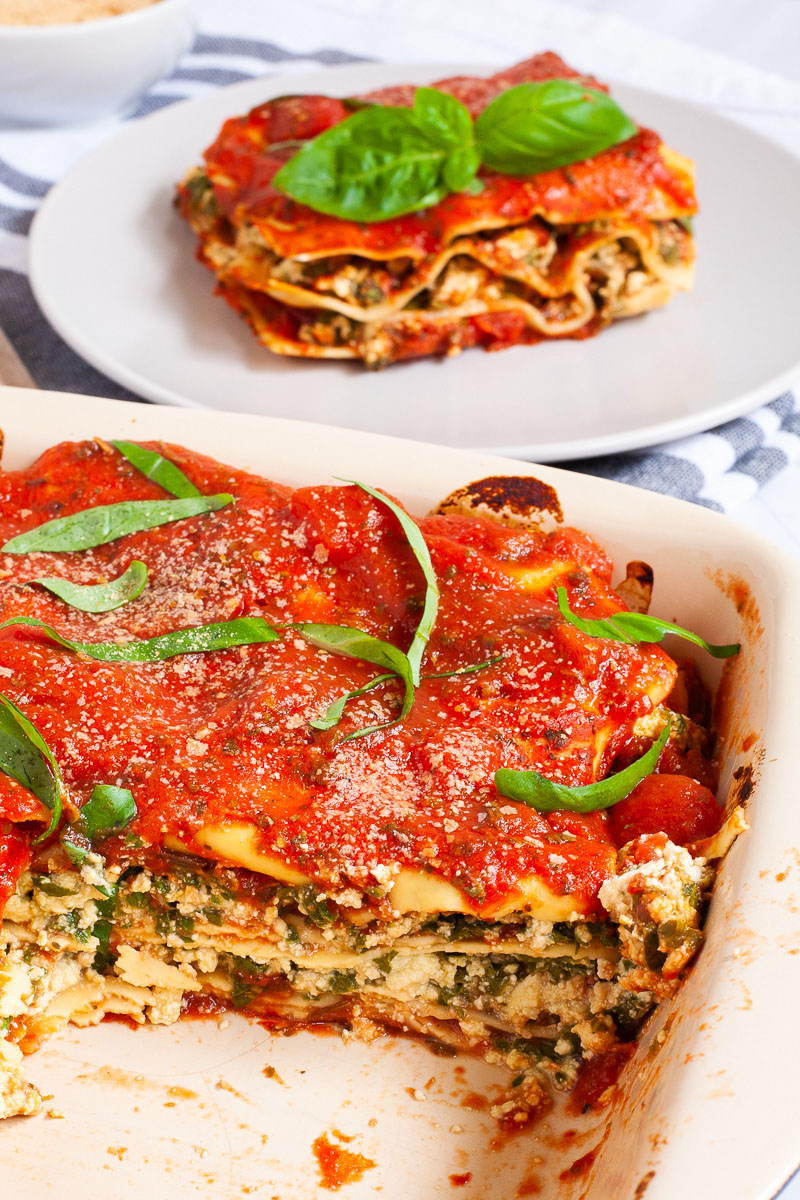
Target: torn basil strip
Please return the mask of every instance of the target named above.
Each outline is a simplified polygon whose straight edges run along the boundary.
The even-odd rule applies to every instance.
[[[175,464],[159,453],[134,442],[114,439],[111,443],[137,470],[177,498],[201,497],[201,492]]]
[[[0,547],[0,552],[23,554],[38,552],[78,552],[100,546],[130,534],[144,531],[185,518],[217,511],[231,504],[235,500],[231,494],[222,493],[217,495],[190,497],[184,499],[127,501],[85,509],[65,517],[52,520],[14,537]]]
[[[346,705],[349,701],[367,693],[382,684],[398,677],[393,673],[387,673],[376,677],[363,686],[352,690],[342,695],[332,702],[321,716],[310,721],[310,726],[319,731],[326,731],[336,726],[342,718]]]
[[[0,771],[16,780],[36,796],[51,815],[49,826],[37,841],[47,837],[56,827],[60,819],[63,805],[63,783],[57,762],[48,745],[35,725],[8,697],[0,694]]]
[[[393,720],[382,725],[362,729],[348,735],[343,741],[353,740],[381,729],[389,728],[405,718],[412,708],[414,699],[414,683],[411,665],[406,654],[391,644],[352,627],[309,623],[298,623],[290,626],[317,647],[335,654],[339,654],[387,668],[402,682],[404,689],[403,701],[398,716]],[[325,721],[331,709],[316,720]],[[349,697],[340,697],[343,708]],[[376,686],[374,679],[370,685]],[[369,685],[362,690],[370,690]],[[331,728],[327,723],[323,728]]]
[[[411,666],[414,685],[418,686],[420,682],[421,663],[437,617],[439,600],[439,591],[437,579],[427,545],[417,523],[397,504],[382,492],[358,481],[344,480],[355,485],[385,506],[397,517],[411,549],[422,571],[426,586],[426,590],[422,614],[406,655]]]
[[[364,685],[346,693],[334,700],[320,717],[311,720],[309,724],[316,730],[325,731],[336,726],[342,718],[346,704],[350,701],[397,677],[391,672],[374,678]],[[422,681],[452,677],[477,672],[502,661],[503,656],[498,656],[481,663],[464,666],[445,672],[428,674],[421,677]]]
[[[90,613],[104,613],[120,608],[140,595],[147,583],[148,573],[146,565],[138,560],[134,560],[120,576],[105,583],[84,585],[55,577],[41,577],[30,582],[40,585],[58,597],[71,607]]]
[[[671,719],[664,727],[659,737],[644,755],[619,772],[590,785],[571,787],[557,783],[532,770],[499,769],[495,775],[495,786],[502,795],[542,812],[566,811],[589,813],[608,808],[627,797],[642,780],[654,772],[661,752],[668,738],[671,724]]]
[[[278,633],[261,617],[245,617],[176,630],[169,633],[142,640],[135,640],[120,644],[113,642],[79,642],[65,637],[50,626],[35,618],[19,616],[0,623],[0,630],[13,627],[28,627],[37,629],[66,649],[86,655],[98,661],[148,663],[162,661],[182,654],[209,652],[245,645],[278,641]]]
[[[698,635],[678,625],[644,614],[621,611],[608,618],[590,619],[581,617],[570,610],[566,588],[560,587],[556,590],[560,614],[573,626],[590,636],[632,644],[639,643],[660,643],[667,634],[672,634],[699,646],[715,658],[727,658],[738,654],[741,648],[740,643],[721,645],[711,644]]]
[[[397,518],[425,578],[426,590],[422,613],[407,654],[390,644],[352,627],[299,623],[291,626],[317,646],[330,652],[341,654],[388,668],[405,685],[401,709],[397,718],[380,726],[371,727],[348,734],[344,742],[396,724],[407,716],[413,706],[415,689],[420,683],[421,663],[438,613],[439,593],[438,584],[428,548],[417,524],[402,508],[382,492],[358,481],[342,480],[353,484],[390,509]],[[324,730],[332,728],[340,721],[348,701],[364,694],[388,679],[381,675],[367,684],[336,699],[324,713],[310,722],[313,729]]]
[[[110,785],[101,784],[94,787],[89,798],[81,808],[77,819],[62,830],[60,839],[65,852],[73,865],[79,866],[84,862],[94,843],[125,828],[137,816],[137,809],[132,792],[126,788]]]

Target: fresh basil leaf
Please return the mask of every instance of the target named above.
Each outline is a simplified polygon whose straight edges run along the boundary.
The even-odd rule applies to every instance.
[[[439,597],[438,584],[428,548],[417,524],[400,506],[383,493],[370,486],[354,480],[344,480],[360,488],[375,499],[389,508],[398,519],[411,549],[422,571],[426,584],[426,592],[421,617],[406,655],[411,666],[414,686],[419,686],[422,659],[434,626],[438,611]]]
[[[183,654],[216,651],[249,644],[267,643],[278,640],[278,633],[261,617],[246,617],[175,630],[169,633],[142,640],[133,640],[127,643],[79,642],[66,638],[50,626],[36,618],[17,616],[0,623],[0,629],[23,626],[39,629],[55,642],[65,648],[102,662],[126,662],[147,663],[160,661]]]
[[[335,654],[340,654],[387,668],[400,679],[404,686],[404,694],[400,712],[394,720],[383,725],[366,728],[349,734],[343,741],[361,737],[380,729],[389,728],[405,718],[412,708],[414,699],[414,682],[411,664],[406,654],[393,645],[352,627],[309,623],[298,623],[290,626],[317,647]]]
[[[148,575],[146,564],[138,560],[133,560],[124,573],[106,583],[93,585],[82,585],[54,577],[43,577],[30,581],[44,587],[72,607],[89,613],[105,613],[121,607],[136,598],[146,586]]]
[[[559,611],[566,620],[582,632],[594,637],[618,641],[631,644],[640,643],[660,643],[667,634],[672,634],[699,646],[715,658],[729,658],[739,653],[742,644],[715,645],[680,626],[645,614],[618,612],[609,618],[597,619],[582,618],[570,610],[566,588],[558,587],[557,592]]]
[[[185,498],[201,496],[201,492],[175,464],[158,453],[137,443],[123,440],[115,440],[110,443],[141,473],[158,484],[177,498]]]
[[[465,186],[477,169],[477,155],[472,157],[474,169],[469,177],[469,158],[454,154],[472,144],[472,130],[467,109],[451,96],[441,100],[432,96],[436,89],[420,88],[413,108],[374,105],[360,110],[310,141],[277,172],[272,183],[278,190],[320,212],[350,220],[371,222],[386,220],[438,203],[450,190],[444,171],[451,158],[448,174]]]
[[[475,136],[483,163],[492,170],[513,175],[527,175],[547,171],[592,157],[635,134],[638,128],[609,95],[572,80],[555,79],[537,83],[523,83],[500,94],[480,114],[475,123]]]
[[[346,704],[351,700],[365,694],[376,687],[397,677],[394,673],[386,673],[375,678],[361,687],[352,690],[334,700],[320,717],[308,721],[311,727],[320,731],[326,731],[336,726],[342,718]]]
[[[449,192],[459,192],[472,189],[472,185],[477,182],[475,177],[480,164],[479,154],[475,146],[472,145],[455,150],[448,155],[443,167],[443,178]],[[483,190],[479,184],[476,194]]]
[[[413,112],[416,122],[432,143],[447,149],[467,147],[473,142],[473,123],[469,111],[464,104],[455,97],[438,89],[430,87],[420,87],[416,89]]]
[[[8,697],[0,694],[0,771],[16,780],[35,795],[51,814],[50,826],[35,840],[40,841],[49,835],[57,825],[62,811],[63,785],[60,770],[51,750],[34,724]]]
[[[664,727],[658,739],[642,756],[620,772],[589,785],[570,787],[553,782],[535,771],[502,768],[495,773],[495,786],[502,795],[542,812],[567,811],[587,813],[609,808],[629,795],[639,782],[654,772],[661,752],[668,738],[671,724],[671,718]]]
[[[192,497],[183,499],[144,501],[127,501],[85,509],[65,517],[52,520],[13,538],[0,548],[0,552],[23,554],[38,552],[77,552],[103,545],[129,534],[143,531],[182,519],[222,509],[233,502],[234,496],[224,493],[220,495]]]
[[[448,152],[442,166],[442,177],[448,192],[457,192],[467,188],[474,179],[480,165],[480,159],[474,140],[474,127],[470,113],[463,103],[451,95],[434,88],[423,87],[416,89],[414,111],[420,126],[434,144],[438,144]]]

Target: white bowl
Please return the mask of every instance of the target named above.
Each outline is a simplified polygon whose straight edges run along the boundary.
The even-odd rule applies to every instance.
[[[600,1116],[554,1115],[498,1146],[489,1114],[460,1104],[467,1092],[507,1083],[507,1075],[479,1063],[436,1058],[416,1042],[382,1038],[368,1045],[305,1033],[275,1038],[241,1017],[132,1031],[118,1024],[63,1031],[25,1065],[28,1073],[66,1119],[10,1121],[2,1136],[2,1196],[73,1200],[101,1191],[117,1200],[169,1195],[172,1200],[253,1195],[330,1200],[320,1187],[310,1144],[326,1129],[357,1137],[351,1148],[376,1161],[378,1168],[345,1189],[347,1199],[501,1200],[534,1193],[542,1200],[717,1200],[770,1200],[800,1158],[795,1081],[800,1072],[798,914],[800,910],[800,824],[796,764],[800,662],[800,565],[754,533],[715,513],[661,495],[550,467],[325,426],[256,416],[166,408],[0,387],[0,426],[7,437],[3,467],[20,468],[55,441],[97,436],[176,441],[293,486],[329,482],[334,475],[367,480],[398,496],[414,514],[424,512],[455,487],[490,474],[534,474],[557,488],[566,519],[598,537],[620,568],[629,558],[645,558],[655,570],[654,611],[722,642],[742,639],[745,652],[729,663],[718,700],[722,786],[745,798],[751,827],[722,864],[698,961],[675,1000],[664,1003],[623,1077],[621,1100]],[[473,1178],[456,1193],[447,1178],[468,1171]],[[701,666],[708,680],[718,677],[720,665],[705,658]],[[570,1165],[597,1150],[594,1162],[573,1174]],[[267,1063],[281,1079],[263,1074]]]
[[[159,0],[153,5],[124,14],[91,21],[56,25],[0,26],[0,121],[36,125],[68,125],[90,121],[110,114],[128,104],[161,77],[169,73],[178,58],[190,45],[196,25],[193,0]]]

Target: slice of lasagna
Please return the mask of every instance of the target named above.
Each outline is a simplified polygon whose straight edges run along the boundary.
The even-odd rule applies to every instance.
[[[350,116],[353,102],[317,95],[278,97],[227,123],[205,154],[205,166],[191,170],[178,189],[178,207],[199,237],[198,257],[216,274],[218,292],[247,319],[260,341],[275,353],[316,358],[359,359],[373,368],[424,355],[451,355],[476,344],[492,350],[554,338],[591,336],[612,321],[656,308],[693,283],[694,247],[689,220],[696,210],[692,162],[665,146],[656,133],[642,127],[635,136],[587,160],[532,176],[512,176],[481,169],[479,190],[454,193],[433,206],[396,219],[367,224],[325,215],[293,201],[272,186],[274,175],[303,144]],[[574,78],[596,89],[604,86],[570,68],[555,54],[545,52],[487,79],[456,77],[432,85],[458,98],[475,117],[499,94],[522,83]],[[414,87],[386,88],[361,99],[396,106],[414,104]]]
[[[547,532],[463,513],[459,496],[417,524],[380,492],[356,485],[289,489],[176,447],[122,448],[98,441],[56,446],[25,471],[0,473],[0,898],[5,908],[0,945],[0,1110],[5,1115],[37,1112],[41,1100],[19,1070],[21,1057],[63,1023],[94,1024],[110,1013],[157,1024],[228,1006],[286,1028],[329,1022],[371,1039],[386,1030],[414,1031],[451,1050],[480,1054],[511,1069],[515,1086],[497,1112],[524,1119],[555,1089],[573,1088],[585,1063],[630,1042],[659,998],[671,995],[698,945],[712,867],[742,822],[717,806],[706,693],[689,666],[676,664],[659,646],[593,638],[565,619],[556,599],[560,587],[584,615],[623,613],[608,557],[589,536],[561,525]],[[540,810],[499,790],[499,769],[583,790],[631,769],[659,741],[657,771],[606,811]],[[537,481],[496,480],[464,495],[523,498]],[[647,574],[640,564],[622,590],[640,601]],[[146,566],[146,587],[123,592],[134,562]]]

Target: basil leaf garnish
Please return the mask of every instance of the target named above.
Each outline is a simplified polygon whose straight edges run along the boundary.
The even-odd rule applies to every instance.
[[[476,120],[475,135],[483,163],[492,170],[513,175],[529,175],[550,170],[592,157],[614,145],[635,135],[637,127],[608,94],[572,80],[554,79],[537,83],[523,83],[502,93],[486,107]]]
[[[453,187],[464,188],[478,171],[478,156],[474,146],[472,122],[468,110],[455,98],[431,88],[418,88],[413,108],[375,105],[361,109],[310,141],[276,173],[272,183],[278,190],[320,212],[349,220],[378,221],[390,219],[439,202]]]
[[[350,734],[343,741],[365,736],[369,733],[395,725],[410,712],[414,699],[414,682],[411,664],[406,654],[391,644],[352,627],[309,623],[298,623],[290,626],[317,647],[335,654],[340,654],[387,668],[404,684],[404,694],[400,712],[395,719],[383,725],[366,728]]]
[[[158,453],[137,443],[123,440],[115,440],[110,443],[141,473],[158,484],[177,498],[185,498],[201,496],[201,492],[175,464]]]
[[[218,495],[191,497],[181,499],[146,501],[127,501],[85,509],[65,517],[52,520],[13,538],[0,548],[0,552],[23,554],[38,552],[77,552],[103,545],[129,534],[143,531],[182,519],[219,510],[232,503],[234,498],[231,494],[223,493]]]
[[[326,731],[336,726],[342,718],[346,704],[351,700],[365,694],[376,687],[396,677],[394,673],[387,673],[376,677],[363,686],[352,690],[339,697],[331,703],[322,715],[309,721],[311,727],[320,731]]]
[[[474,142],[474,127],[469,111],[461,102],[451,95],[434,88],[420,87],[415,92],[414,114],[420,127],[433,143],[440,146],[446,156],[442,165],[442,178],[448,192],[456,192],[465,189],[474,178],[480,165],[480,158]]]
[[[295,625],[300,632],[311,629],[326,630],[333,641],[323,648],[389,667],[405,685],[403,704],[399,716],[387,725],[369,728],[349,735],[344,741],[396,724],[408,714],[414,702],[414,690],[421,682],[421,663],[436,620],[440,595],[436,575],[427,545],[417,523],[395,502],[382,492],[358,481],[342,480],[356,486],[385,506],[396,516],[425,579],[426,589],[422,614],[406,655],[390,644],[348,627]],[[390,679],[391,675],[382,675],[334,700],[322,715],[310,721],[311,727],[323,731],[334,727],[342,718],[346,704]],[[479,670],[501,660],[501,656],[483,663],[423,678],[439,678]],[[352,646],[360,645],[371,652],[362,654],[339,648],[345,644]],[[410,687],[404,672],[407,666],[412,675]],[[323,643],[310,637],[318,646]],[[352,635],[366,640],[359,642]],[[401,669],[394,665],[399,662]]]
[[[392,511],[399,521],[411,549],[422,571],[426,584],[426,591],[422,614],[407,653],[407,658],[411,665],[414,685],[419,686],[421,663],[438,613],[439,593],[438,584],[428,548],[417,524],[402,508],[382,492],[358,481],[346,480],[345,482],[353,483]]]
[[[77,819],[61,831],[60,839],[65,852],[72,863],[78,867],[84,862],[93,843],[125,828],[137,816],[137,809],[132,792],[128,789],[111,785],[100,784],[95,786],[87,802],[81,807]]]
[[[476,175],[481,163],[495,171],[515,175],[530,175],[589,158],[636,133],[637,127],[607,94],[570,79],[521,84],[498,95],[473,123],[466,107],[453,96],[434,88],[417,88],[413,108],[369,104],[308,142],[273,176],[276,189],[317,211],[345,219],[368,222],[383,221],[436,204],[451,192],[465,191],[474,194],[482,189]]]
[[[43,577],[30,581],[44,587],[72,607],[88,613],[105,613],[121,607],[136,598],[146,586],[148,575],[146,564],[134,559],[123,574],[103,584],[83,585],[54,577]]]
[[[0,771],[16,780],[35,795],[51,814],[50,826],[35,840],[40,841],[49,835],[57,825],[62,811],[63,784],[59,767],[49,747],[32,721],[7,697],[0,693]]]
[[[569,606],[566,588],[558,587],[557,594],[559,611],[566,620],[582,632],[594,637],[618,641],[631,644],[640,643],[660,643],[667,634],[672,634],[699,646],[715,658],[729,658],[739,653],[742,644],[715,645],[708,642],[698,635],[675,624],[644,614],[620,612],[608,618],[592,619],[583,618],[572,612]]]
[[[659,737],[643,755],[621,771],[595,783],[582,786],[570,787],[553,782],[535,771],[502,768],[495,773],[495,786],[502,795],[542,812],[565,811],[588,813],[608,808],[627,797],[641,780],[653,773],[669,734],[671,718],[664,727]]]
[[[147,663],[161,661],[183,654],[214,651],[250,644],[266,643],[278,640],[278,633],[261,617],[243,617],[221,622],[180,629],[144,640],[133,640],[127,643],[79,642],[66,638],[50,626],[36,618],[17,616],[0,623],[0,629],[23,626],[39,629],[55,642],[65,648],[102,662],[126,662]]]
[[[376,687],[394,678],[394,674],[384,674],[374,678],[366,684],[343,695],[334,700],[319,718],[312,719],[309,723],[313,729],[324,731],[336,726],[342,718],[346,704],[351,700],[365,694]],[[503,660],[503,656],[498,656],[482,663],[464,666],[445,672],[429,674],[422,676],[422,680],[445,678],[480,671]]]

